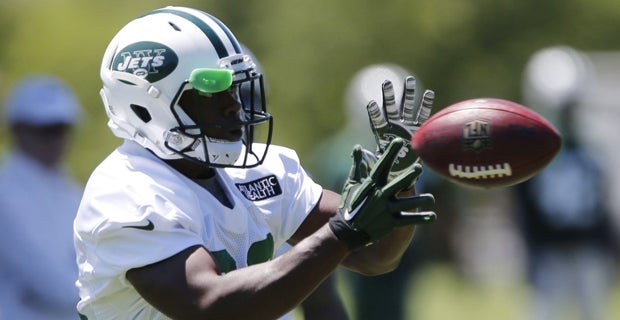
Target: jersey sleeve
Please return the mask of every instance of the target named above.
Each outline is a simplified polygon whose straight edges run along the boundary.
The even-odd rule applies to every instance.
[[[144,208],[145,212],[141,218],[131,222],[105,221],[95,233],[89,235],[90,241],[86,240],[87,244],[91,245],[93,250],[89,251],[96,259],[90,261],[97,261],[96,272],[103,276],[112,276],[116,274],[124,274],[127,270],[151,264],[166,259],[191,246],[202,243],[201,238],[189,228],[182,225],[187,224],[181,216],[171,218],[150,213],[155,211],[151,208]]]
[[[172,189],[154,186],[147,182],[133,180],[133,184],[114,188],[88,188],[74,225],[76,237],[76,247],[78,254],[78,263],[90,263],[88,267],[81,265],[81,271],[90,270],[92,277],[111,277],[123,275],[127,270],[151,264],[166,259],[191,246],[203,243],[200,232],[202,218],[192,216],[192,212],[198,212],[191,201],[192,197],[184,194],[181,187]]]

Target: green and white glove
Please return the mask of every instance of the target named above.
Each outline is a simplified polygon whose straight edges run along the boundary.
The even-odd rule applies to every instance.
[[[396,227],[414,224],[426,224],[436,220],[435,212],[402,212],[434,204],[434,197],[430,194],[423,194],[405,198],[398,198],[396,194],[413,183],[422,172],[421,164],[414,164],[411,169],[395,176],[391,182],[387,181],[392,163],[401,149],[406,143],[402,138],[396,138],[388,144],[384,154],[376,163],[370,173],[366,176],[368,168],[363,158],[363,150],[359,144],[355,146],[352,153],[353,163],[347,180],[345,184],[337,214],[329,220],[329,226],[337,237],[352,249],[371,244],[387,235]]]
[[[390,81],[386,81],[382,84],[383,102],[383,108],[380,108],[377,102],[372,100],[368,103],[367,108],[371,127],[377,143],[377,151],[378,155],[384,154],[389,143],[398,136],[408,142],[419,128],[430,116],[435,94],[431,89],[425,91],[419,104],[415,104],[416,79],[412,76],[408,76],[405,80],[403,95],[400,105],[397,106],[393,85]],[[410,170],[418,161],[418,157],[411,148],[409,143],[406,143],[400,151],[389,176],[389,181],[404,172]]]

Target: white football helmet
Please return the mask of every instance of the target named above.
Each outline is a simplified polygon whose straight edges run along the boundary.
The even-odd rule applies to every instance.
[[[130,22],[118,32],[109,45],[104,55],[100,71],[103,87],[100,92],[109,120],[108,125],[116,136],[135,141],[163,159],[189,159],[212,167],[251,167],[262,163],[271,140],[272,126],[272,116],[266,112],[262,74],[258,72],[250,56],[243,53],[241,46],[229,29],[218,19],[202,11],[183,7],[167,7],[149,12]],[[243,125],[244,135],[243,141],[227,141],[206,136],[203,129],[210,127],[224,127],[219,122],[200,127],[177,104],[183,91],[195,89],[204,94],[224,91],[234,85],[242,85],[252,90],[250,99],[241,99],[243,121],[232,126]],[[257,124],[267,124],[260,135],[268,146],[258,155],[252,149]]]

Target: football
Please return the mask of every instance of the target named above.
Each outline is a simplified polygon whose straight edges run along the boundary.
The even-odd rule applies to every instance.
[[[485,189],[510,186],[523,182],[532,177],[546,166],[560,150],[562,142],[559,132],[553,125],[540,115],[527,107],[511,101],[494,98],[482,98],[462,101],[448,106],[430,117],[411,138],[411,146],[417,153],[424,164],[443,177],[458,184]]]

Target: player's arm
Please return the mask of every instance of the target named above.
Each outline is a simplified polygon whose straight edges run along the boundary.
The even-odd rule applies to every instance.
[[[211,254],[203,246],[192,246],[165,260],[146,266],[129,270],[125,276],[145,300],[169,317],[176,319],[274,319],[286,313],[298,305],[354,251],[385,236],[397,225],[406,225],[419,222],[418,218],[397,215],[403,208],[412,208],[432,202],[432,197],[424,196],[397,200],[392,197],[396,191],[408,184],[419,172],[409,173],[389,184],[384,184],[391,163],[404,142],[399,138],[388,149],[384,158],[380,160],[362,184],[359,179],[359,152],[354,152],[355,159],[351,175],[337,214],[326,223],[326,219],[311,233],[306,236],[284,254],[273,260],[221,274]],[[317,211],[333,210],[333,193],[326,192],[327,200],[321,200]],[[344,212],[355,212],[354,218]],[[307,229],[310,224],[303,223]],[[309,223],[319,222],[313,219]]]
[[[347,246],[335,237],[327,225],[325,225],[275,260],[235,270],[225,274],[219,274],[215,260],[203,246],[190,247],[165,260],[143,267],[130,270],[126,273],[126,277],[135,288],[149,303],[168,316],[175,319],[275,319],[296,307],[336,268],[349,252]]]

